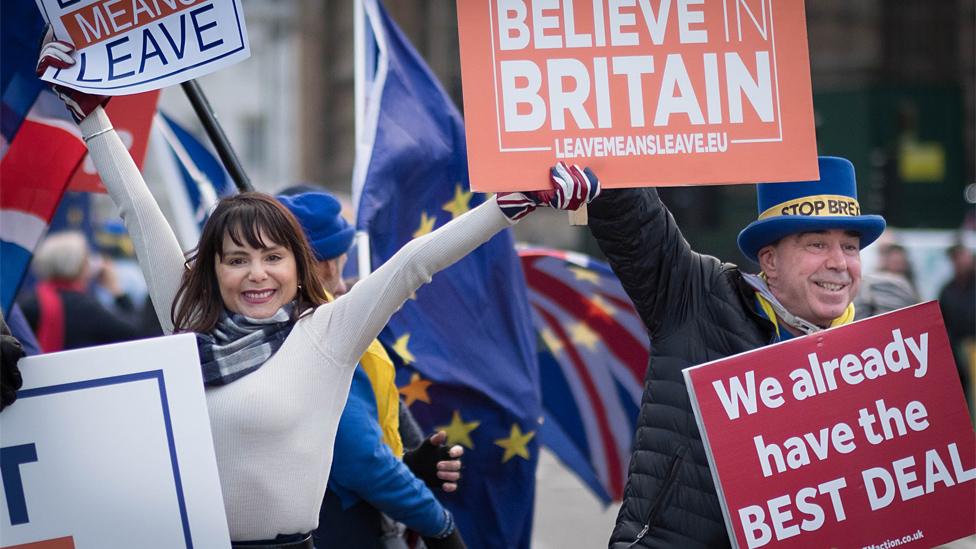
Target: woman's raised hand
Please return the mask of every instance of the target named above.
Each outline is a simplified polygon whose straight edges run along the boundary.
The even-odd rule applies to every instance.
[[[576,210],[585,203],[589,203],[599,195],[601,189],[598,178],[589,168],[583,169],[576,165],[568,165],[560,161],[550,169],[551,188],[543,191],[530,191],[498,194],[497,202],[503,213],[513,221],[519,220],[539,206],[547,206],[564,210]]]
[[[50,67],[58,69],[66,69],[74,65],[76,61],[72,55],[75,49],[73,45],[61,40],[54,40],[52,27],[48,26],[43,39],[36,69],[36,73],[39,77]],[[99,106],[106,104],[110,100],[108,96],[88,94],[74,89],[58,85],[52,85],[52,89],[55,93],[66,105],[76,122],[80,122]]]
[[[550,207],[565,210],[576,210],[585,203],[587,204],[597,197],[601,191],[598,178],[589,168],[581,169],[577,164],[567,166],[564,162],[559,162],[550,169],[550,180],[553,186],[553,194],[547,202]]]

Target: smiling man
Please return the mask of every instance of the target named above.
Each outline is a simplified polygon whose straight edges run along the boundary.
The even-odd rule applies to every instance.
[[[860,250],[878,238],[886,224],[881,216],[860,214],[853,165],[842,158],[820,157],[818,181],[758,184],[758,218],[739,233],[738,244],[743,253],[762,267],[759,275],[744,274],[738,267],[692,250],[654,188],[607,190],[589,205],[589,226],[644,321],[650,335],[652,348],[625,494],[609,547],[678,548],[728,547],[729,542],[705,454],[682,375],[685,368],[853,321],[853,302],[861,279]]]

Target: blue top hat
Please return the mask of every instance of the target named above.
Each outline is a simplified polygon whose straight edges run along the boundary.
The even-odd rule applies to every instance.
[[[315,256],[318,261],[324,261],[336,258],[347,252],[351,246],[355,231],[340,214],[341,204],[336,198],[325,192],[306,192],[290,196],[280,195],[276,198],[296,216],[304,231]]]
[[[820,180],[783,183],[765,183],[757,185],[758,218],[741,231],[738,237],[738,246],[745,256],[758,263],[758,250],[786,236],[794,233],[834,229],[849,230],[859,233],[861,248],[866,247],[877,239],[884,230],[886,224],[883,217],[876,215],[862,215],[858,201],[854,169],[850,161],[836,157],[818,157]]]

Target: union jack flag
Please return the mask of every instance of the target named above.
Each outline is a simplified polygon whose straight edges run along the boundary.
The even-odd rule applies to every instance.
[[[540,435],[543,443],[605,503],[621,500],[628,466],[642,391],[642,382],[649,355],[649,344],[645,328],[626,293],[608,265],[581,254],[536,247],[521,247],[519,252],[528,287],[534,322],[539,338],[538,349],[544,420]]]
[[[4,3],[0,52],[0,84],[2,88],[2,121],[0,135],[0,274],[0,304],[4,313],[8,313],[31,259],[34,248],[47,231],[48,224],[75,169],[83,157],[85,150],[79,131],[63,105],[34,74],[38,41],[43,31],[43,21],[34,4],[27,2]]]

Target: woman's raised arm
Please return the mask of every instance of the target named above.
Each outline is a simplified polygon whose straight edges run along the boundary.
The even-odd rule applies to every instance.
[[[380,268],[356,284],[350,292],[326,308],[317,312],[311,329],[322,329],[319,340],[330,346],[329,351],[343,363],[355,363],[372,340],[378,335],[389,319],[420,286],[430,281],[434,274],[454,263],[537,207],[542,205],[573,211],[599,194],[599,181],[588,169],[585,173],[576,166],[558,165],[552,172],[553,189],[543,193],[536,192],[501,194],[434,231],[407,243]]]
[[[173,333],[171,307],[181,280],[184,268],[184,256],[174,232],[166,220],[124,144],[112,128],[110,121],[102,107],[98,107],[80,123],[89,152],[102,181],[119,210],[135,249],[138,262],[145,277],[154,308],[164,333]]]
[[[102,106],[108,101],[107,97],[88,94],[72,89],[55,85],[53,90],[79,124],[90,155],[102,181],[119,210],[134,246],[139,264],[145,277],[154,308],[164,333],[172,333],[173,327],[170,311],[184,270],[184,256],[174,233],[163,215],[127,149],[113,128]],[[74,47],[65,41],[53,40],[53,34],[48,27],[43,43],[36,70],[39,77],[49,67],[64,69],[75,64]]]

